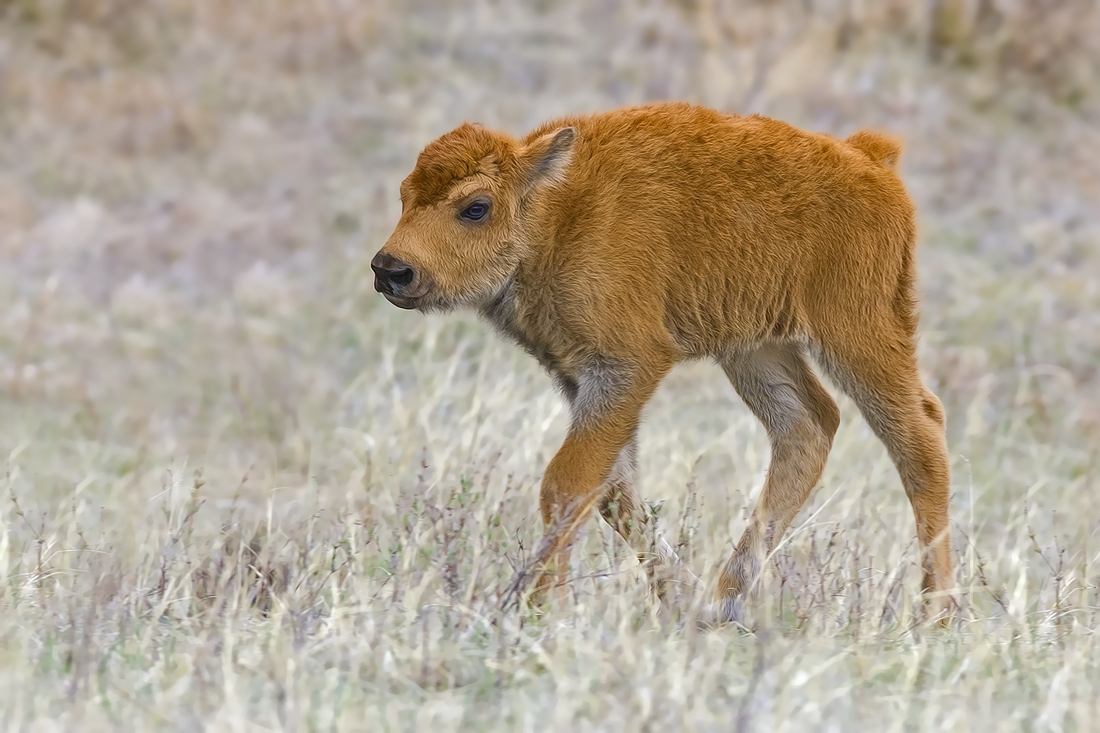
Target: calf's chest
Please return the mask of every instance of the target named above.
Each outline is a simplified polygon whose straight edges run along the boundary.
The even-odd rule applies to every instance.
[[[498,294],[480,308],[480,315],[493,325],[500,334],[517,344],[534,357],[550,374],[567,398],[572,400],[577,391],[577,376],[569,355],[576,351],[573,341],[562,324],[553,317],[553,312],[543,304],[532,303],[522,300],[513,281],[504,286]]]

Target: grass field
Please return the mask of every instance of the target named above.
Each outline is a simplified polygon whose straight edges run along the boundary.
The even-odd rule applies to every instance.
[[[0,506],[0,721],[3,731],[192,730],[587,730],[1085,731],[1100,727],[1100,74],[1100,12],[1091,1],[999,2],[494,2],[230,0],[8,0],[0,5],[0,453],[7,460]],[[765,114],[838,135],[877,126],[906,138],[902,172],[921,214],[922,370],[946,406],[953,475],[952,518],[962,611],[946,630],[913,627],[918,572],[912,515],[891,462],[849,401],[824,478],[769,568],[752,606],[753,634],[699,630],[663,620],[628,549],[601,523],[587,524],[574,559],[569,604],[544,614],[499,611],[501,593],[538,542],[538,478],[563,437],[568,417],[546,374],[468,314],[426,317],[396,310],[372,292],[368,262],[397,221],[397,186],[426,142],[468,118],[520,133],[551,116],[670,97]],[[767,436],[712,364],[677,368],[649,406],[642,436],[642,487],[662,530],[706,581],[740,534],[768,465]]]

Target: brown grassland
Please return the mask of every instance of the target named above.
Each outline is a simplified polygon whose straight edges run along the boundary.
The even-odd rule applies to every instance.
[[[1100,84],[1100,8],[1091,0],[883,0],[560,2],[317,0],[0,0],[0,446],[7,464],[0,502],[0,722],[3,730],[936,730],[1090,730],[1100,718]],[[914,625],[919,572],[911,511],[891,461],[850,400],[838,399],[842,420],[821,482],[766,567],[747,620],[755,633],[698,630],[662,618],[631,550],[604,523],[585,523],[572,559],[568,602],[544,614],[499,610],[505,588],[539,542],[538,483],[569,422],[547,374],[469,313],[424,316],[396,310],[373,292],[369,262],[399,218],[398,187],[426,143],[467,119],[520,134],[549,118],[668,98],[763,114],[842,137],[869,126],[906,140],[899,171],[918,208],[922,378],[944,403],[952,475],[951,524],[960,613],[945,630]],[[648,405],[640,438],[640,486],[649,515],[690,567],[712,586],[764,482],[768,437],[716,366],[701,361],[673,369]]]

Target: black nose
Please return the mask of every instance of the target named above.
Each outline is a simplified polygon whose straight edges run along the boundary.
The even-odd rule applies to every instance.
[[[375,274],[375,289],[379,292],[394,294],[396,290],[411,284],[415,277],[415,270],[405,262],[386,254],[380,252],[372,259],[371,268]]]

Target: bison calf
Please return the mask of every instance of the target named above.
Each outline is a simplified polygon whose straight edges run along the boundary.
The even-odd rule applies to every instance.
[[[659,588],[687,576],[666,543],[653,553],[640,532],[645,521],[634,485],[637,436],[641,411],[667,372],[680,360],[716,358],[741,398],[766,427],[771,442],[771,466],[750,523],[720,575],[716,610],[719,620],[740,620],[743,602],[761,568],[821,476],[839,421],[838,407],[810,368],[811,357],[853,400],[890,453],[912,506],[922,555],[923,589],[946,608],[953,581],[948,532],[949,471],[941,403],[919,379],[915,354],[915,211],[895,171],[900,145],[876,132],[862,131],[844,141],[758,116],[743,117],[685,104],[655,104],[551,121],[521,139],[467,123],[427,145],[401,188],[402,214],[394,232],[372,262],[376,289],[397,307],[431,312],[470,306],[540,361],[572,406],[569,433],[544,474],[539,501],[547,532],[537,557],[540,588],[553,587],[566,567],[574,533],[593,507],[632,545]]]

